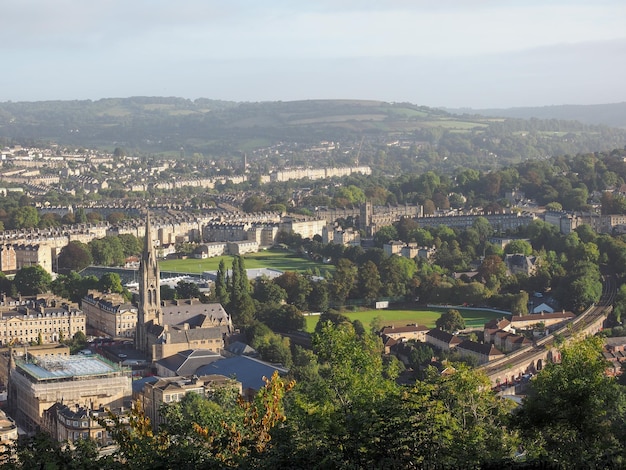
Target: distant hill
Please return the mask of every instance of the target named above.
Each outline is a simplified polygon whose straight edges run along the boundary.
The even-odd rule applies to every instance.
[[[234,102],[205,99],[191,100],[173,97],[132,97],[77,101],[0,102],[0,145],[13,142],[27,144],[56,142],[60,145],[113,150],[117,146],[134,153],[174,156],[195,154],[228,157],[242,151],[251,151],[287,142],[299,148],[318,145],[322,141],[336,141],[351,144],[367,141],[362,154],[377,155],[379,150],[398,159],[415,160],[425,168],[458,165],[493,165],[493,155],[505,162],[552,155],[622,148],[626,142],[626,130],[571,121],[579,115],[582,119],[589,114],[564,114],[562,118],[524,120],[511,117],[487,117],[485,111],[456,115],[444,110],[412,104],[362,100],[314,100],[283,102]],[[619,116],[626,116],[626,103],[594,110],[598,116],[608,116],[611,108],[616,123]],[[493,110],[490,115],[505,116],[505,110]],[[489,164],[484,163],[485,155],[491,155]],[[423,149],[420,156],[416,156],[418,147]],[[440,153],[437,158],[428,148]],[[584,110],[594,107],[571,107]]]
[[[466,108],[452,109],[444,108],[445,111],[459,115],[469,114],[476,115],[525,119],[537,118],[538,119],[553,119],[577,121],[587,124],[602,125],[619,128],[626,128],[626,102],[621,103],[586,105],[566,105],[535,107],[524,107],[501,109],[474,109]]]
[[[449,129],[469,129],[487,125],[480,117],[466,118],[453,117],[445,111],[403,103],[357,100],[318,100],[283,102],[238,103],[204,99],[190,100],[179,98],[145,97],[128,98],[76,101],[13,102],[0,103],[0,137],[52,141],[56,143],[98,147],[123,146],[150,152],[177,151],[182,147],[189,149],[221,151],[238,147],[269,145],[278,141],[318,142],[322,140],[338,140],[352,135],[356,138],[364,133],[381,136],[399,133],[409,133],[417,129],[441,125]]]

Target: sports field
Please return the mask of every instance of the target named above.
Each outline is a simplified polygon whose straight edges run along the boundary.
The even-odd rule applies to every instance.
[[[303,272],[309,269],[313,270],[317,268],[323,276],[324,271],[334,270],[334,266],[312,261],[290,251],[282,250],[270,250],[247,254],[243,256],[246,269],[267,268],[276,269],[282,271],[290,271]],[[199,259],[167,260],[159,262],[160,270],[185,273],[200,273],[204,271],[217,271],[220,262],[223,258],[227,269],[231,269],[233,256],[222,256],[206,259]]]
[[[382,326],[403,326],[415,323],[429,327],[434,327],[436,321],[442,313],[449,309],[447,308],[439,309],[426,309],[422,310],[398,309],[367,310],[355,312],[341,312],[352,321],[358,319],[363,323],[366,329],[369,329],[370,323],[373,318],[380,317]],[[459,310],[466,322],[466,328],[481,328],[489,321],[495,318],[501,318],[504,314],[481,310],[472,311],[468,310]],[[313,332],[320,316],[306,316],[306,331]]]

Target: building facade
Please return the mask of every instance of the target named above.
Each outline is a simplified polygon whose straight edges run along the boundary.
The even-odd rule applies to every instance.
[[[137,321],[137,308],[130,303],[126,302],[121,294],[105,294],[91,289],[81,302],[81,307],[86,317],[88,333],[97,336],[123,337],[130,338],[134,338]]]
[[[77,305],[65,300],[54,297],[45,296],[25,299],[14,299],[3,296],[0,305],[0,345],[6,345],[26,343],[48,343],[57,342],[64,338],[72,338],[78,331],[86,333],[86,318],[84,313],[79,309]]]

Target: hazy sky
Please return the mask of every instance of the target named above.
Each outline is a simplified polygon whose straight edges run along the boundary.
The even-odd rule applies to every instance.
[[[626,102],[626,0],[176,0],[3,0],[0,4],[0,101],[62,100],[138,96],[170,96],[247,101],[261,101],[336,98],[405,101],[421,105],[455,107],[499,107]]]

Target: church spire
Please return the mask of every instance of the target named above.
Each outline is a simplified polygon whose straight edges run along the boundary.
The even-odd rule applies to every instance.
[[[147,333],[148,329],[151,324],[160,325],[161,310],[160,295],[160,273],[153,241],[149,210],[146,216],[145,227],[144,248],[142,254],[139,270],[140,277],[139,290],[139,298],[137,324],[135,341],[137,349],[141,350],[147,353],[151,354]]]

